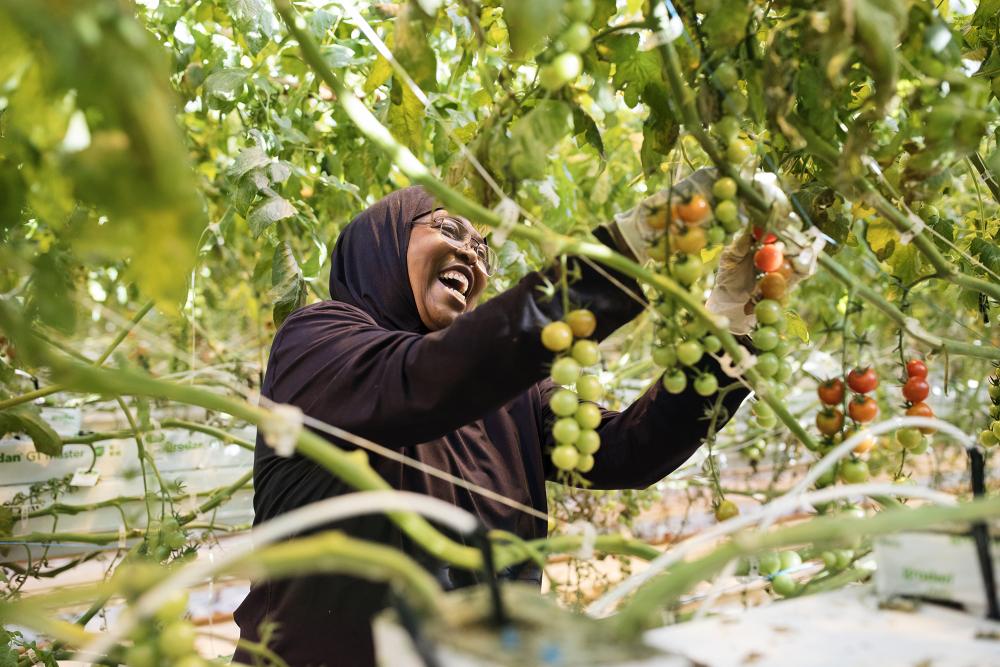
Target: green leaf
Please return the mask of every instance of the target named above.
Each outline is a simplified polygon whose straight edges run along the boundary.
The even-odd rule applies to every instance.
[[[424,19],[418,8],[408,3],[396,21],[394,37],[393,54],[400,64],[424,91],[437,91],[437,58],[428,41],[428,36],[432,29]]]
[[[367,94],[371,93],[382,85],[389,79],[393,72],[391,64],[383,56],[379,55],[363,85],[363,91]]]
[[[387,123],[389,129],[395,138],[406,146],[418,157],[422,155],[424,148],[424,140],[423,125],[425,114],[425,109],[423,105],[413,92],[399,80],[394,78],[393,83],[394,97],[399,96],[399,103],[393,100],[389,108]]]
[[[745,0],[721,0],[718,6],[706,16],[702,24],[702,28],[714,48],[725,50],[733,49],[747,36],[746,31],[751,12],[751,5]]]
[[[34,406],[26,406],[22,405],[0,412],[0,435],[5,435],[9,433],[26,433],[33,441],[36,451],[52,456],[60,456],[62,449],[62,441],[58,434],[43,420]]]
[[[895,250],[888,261],[893,276],[897,278],[905,284],[908,284],[923,274],[922,267],[921,255],[917,248],[911,244],[897,244]]]
[[[241,178],[254,169],[266,166],[270,162],[270,158],[264,150],[258,146],[252,146],[242,150],[227,171],[236,180]]]
[[[786,311],[787,331],[792,335],[796,336],[804,343],[808,343],[810,339],[809,327],[796,311]]]
[[[640,159],[644,174],[648,175],[658,172],[662,162],[675,145],[679,136],[680,126],[670,118],[664,118],[652,113],[643,125],[643,141],[640,153]]]
[[[536,104],[535,108],[514,122],[511,128],[512,144],[510,158],[510,167],[514,174],[521,178],[539,178],[543,175],[547,162],[547,154],[572,128],[572,113],[568,104],[557,100],[541,100]]]
[[[216,100],[224,102],[233,102],[243,94],[244,87],[249,75],[248,71],[238,68],[225,68],[212,73],[205,79],[204,88],[206,97],[210,100]]]
[[[969,249],[971,254],[978,258],[980,262],[995,274],[1000,274],[1000,244],[996,241],[991,241],[981,238],[975,238],[971,243]]]
[[[271,292],[274,302],[272,314],[275,326],[279,327],[290,314],[305,304],[307,289],[301,270],[288,243],[283,241],[275,249],[272,265],[272,288]]]
[[[972,25],[976,26],[985,25],[991,19],[1000,15],[1000,0],[980,0],[980,1],[972,20]]]
[[[641,95],[647,84],[655,81],[659,81],[663,78],[660,55],[656,50],[637,52],[623,62],[617,64],[612,80],[613,86],[624,93],[625,103],[630,107],[634,107],[639,101]]]
[[[562,17],[563,0],[504,0],[503,5],[504,11],[503,15],[508,27],[511,49],[514,57],[518,59],[528,56],[541,46],[546,37],[554,34]]]
[[[266,37],[272,37],[278,30],[278,21],[273,12],[270,0],[229,0],[228,4],[229,12],[237,29],[244,33],[257,33]]]
[[[282,197],[276,195],[261,203],[252,210],[247,220],[254,238],[258,238],[268,227],[281,220],[296,215],[296,210],[287,200]]]
[[[573,126],[576,134],[583,134],[587,142],[596,149],[602,160],[606,159],[605,149],[599,128],[595,120],[577,104],[573,104]]]

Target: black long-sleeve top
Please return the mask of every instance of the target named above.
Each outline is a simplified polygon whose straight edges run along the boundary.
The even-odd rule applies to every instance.
[[[510,289],[462,315],[444,330],[427,332],[419,322],[406,277],[405,261],[410,221],[435,206],[420,188],[407,188],[388,197],[367,210],[342,231],[332,262],[331,299],[302,308],[286,320],[274,339],[261,392],[272,401],[297,405],[308,415],[397,450],[407,456],[539,510],[547,511],[545,481],[556,476],[549,455],[553,417],[547,402],[555,388],[547,376],[554,355],[540,344],[541,328],[562,316],[561,299],[545,297],[543,273],[531,273]],[[255,582],[235,615],[243,638],[257,642],[261,622],[280,624],[271,647],[292,666],[362,667],[374,664],[370,619],[386,605],[386,588],[381,584],[336,575],[312,575],[278,581]],[[645,488],[666,476],[692,455],[705,435],[707,422],[700,419],[706,399],[689,390],[670,396],[657,381],[629,408],[620,413],[604,410],[594,468],[584,476],[598,489]],[[310,503],[353,490],[303,455],[281,458],[258,435],[254,467],[254,524]],[[546,536],[547,522],[372,453],[371,466],[395,488],[431,495],[475,513],[489,529],[503,529],[528,540]],[[570,303],[592,309],[599,323],[595,338],[602,339],[637,315],[643,307],[590,267],[580,265],[580,278],[570,285]],[[434,562],[383,516],[365,516],[331,525],[356,537],[397,546],[422,561],[448,588],[470,582],[470,576]],[[537,569],[530,565],[504,573],[510,577],[541,580]],[[747,393],[733,390],[724,399],[731,415]],[[727,380],[715,362],[706,357],[700,367]],[[609,272],[639,295],[638,285],[622,274]],[[600,229],[598,239],[613,244],[609,231]],[[250,663],[249,655],[239,650],[234,659]],[[341,448],[353,446],[325,435]]]

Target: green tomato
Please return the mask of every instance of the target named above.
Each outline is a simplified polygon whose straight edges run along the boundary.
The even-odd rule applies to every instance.
[[[802,564],[802,559],[798,552],[794,551],[785,551],[780,553],[781,570],[788,570],[797,567]]]
[[[861,460],[848,460],[841,462],[840,468],[840,477],[845,483],[852,484],[859,484],[869,480],[870,474],[867,464]]]
[[[586,473],[593,469],[595,464],[595,460],[593,456],[588,454],[581,454],[576,466],[577,472]]]
[[[596,342],[589,340],[578,340],[573,344],[572,351],[572,356],[581,366],[586,367],[596,365],[600,360],[600,352]]]
[[[736,116],[741,116],[746,112],[749,102],[747,96],[739,90],[731,90],[725,97],[723,101],[723,110],[728,114]]]
[[[159,651],[169,658],[178,659],[194,652],[196,633],[193,625],[183,621],[174,621],[165,626],[158,639]]]
[[[827,470],[815,480],[816,489],[825,488],[834,484],[836,480],[838,472],[839,464],[836,464]]]
[[[904,428],[896,431],[894,440],[900,445],[900,449],[904,448],[908,450],[914,449],[920,446],[924,439],[924,435],[916,428]]]
[[[576,448],[570,445],[561,445],[556,447],[552,450],[551,457],[552,461],[556,468],[567,471],[575,468],[579,461],[580,455]]]
[[[853,550],[845,549],[835,551],[837,560],[836,565],[837,569],[844,569],[851,565],[854,558]]]
[[[569,26],[565,32],[559,38],[567,51],[578,54],[583,52],[590,46],[591,40],[591,32],[589,27],[585,24],[581,22],[575,22]]]
[[[591,455],[598,451],[600,444],[600,436],[595,430],[589,429],[580,430],[581,432],[575,444],[578,451],[584,455]]]
[[[674,264],[672,268],[672,272],[674,276],[682,285],[689,286],[696,282],[701,277],[703,270],[703,265],[700,259],[694,255],[685,255],[683,261],[679,261]]]
[[[554,383],[558,385],[569,385],[574,383],[579,378],[581,371],[579,364],[573,359],[568,357],[564,357],[557,360],[553,365],[551,369],[551,377]]]
[[[787,574],[778,574],[772,579],[771,584],[772,588],[776,594],[785,597],[794,595],[798,589],[798,585],[792,577]]]
[[[550,409],[556,416],[563,417],[567,417],[571,416],[576,412],[578,405],[578,401],[576,393],[568,389],[560,389],[554,393],[550,399],[549,404]]]
[[[670,318],[676,311],[675,303],[672,299],[666,298],[656,304],[656,312],[665,318]]]
[[[1000,402],[1000,383],[998,383],[993,379],[991,377],[990,383],[988,387],[988,394],[991,400],[996,403]]]
[[[997,438],[991,430],[982,430],[979,435],[979,443],[986,448],[991,448],[1000,443],[1000,439]]]
[[[760,351],[765,352],[773,350],[777,345],[780,339],[780,335],[774,327],[768,326],[764,326],[758,328],[752,335],[752,341],[754,346]]]
[[[779,362],[778,369],[774,377],[778,382],[785,383],[792,379],[793,371],[792,366],[786,361],[783,360]]]
[[[562,88],[566,81],[562,76],[559,70],[555,67],[553,63],[548,63],[539,68],[538,75],[538,79],[539,85],[547,91],[554,92]],[[525,171],[520,169],[516,169],[517,173]]]
[[[584,403],[579,405],[574,416],[576,421],[582,429],[595,429],[600,425],[602,418],[602,414],[598,406],[592,403]]]
[[[708,335],[703,338],[701,342],[705,350],[710,353],[714,354],[720,351],[722,347],[721,339],[713,335]]]
[[[703,373],[696,378],[694,384],[694,389],[700,396],[707,397],[716,393],[718,389],[718,380],[714,375],[707,373]]]
[[[1000,439],[1000,420],[994,420],[991,425],[990,429],[997,438]]]
[[[765,402],[761,400],[755,400],[752,404],[751,409],[752,413],[758,418],[762,417],[766,418],[775,416],[773,408]]]
[[[652,352],[652,359],[655,364],[661,367],[668,368],[673,367],[677,361],[677,355],[676,350],[672,347],[663,346],[659,347],[655,347]]]
[[[157,667],[158,662],[155,650],[150,644],[139,644],[131,647],[126,651],[125,658],[125,664],[129,667]]]
[[[717,225],[713,225],[708,229],[707,236],[708,245],[722,245],[725,241],[726,230],[722,227]]]
[[[738,209],[736,203],[728,199],[719,202],[716,207],[714,213],[717,220],[724,225],[726,230],[730,230],[732,225],[738,222]]]
[[[686,366],[692,366],[698,362],[702,357],[704,351],[702,345],[695,341],[684,341],[677,346],[677,356],[679,361]]]
[[[181,618],[187,610],[189,597],[187,591],[174,591],[171,595],[155,613],[155,618],[162,623],[169,623]]]
[[[554,424],[552,430],[553,436],[556,441],[561,444],[572,444],[578,439],[580,432],[580,428],[578,423],[574,418],[568,417],[564,417],[557,420]]]
[[[759,461],[763,457],[763,453],[761,448],[756,445],[749,445],[742,450],[743,455],[750,461]]]
[[[728,145],[726,153],[727,160],[734,165],[741,165],[748,160],[751,154],[750,148],[746,142],[739,139],[733,139]]]
[[[780,360],[773,352],[766,352],[757,356],[757,362],[754,366],[760,375],[766,378],[774,377],[780,368]]]
[[[712,128],[713,131],[724,143],[729,144],[736,139],[740,131],[740,124],[737,118],[730,115],[725,115]]]
[[[759,322],[766,325],[770,325],[774,324],[783,318],[783,310],[781,305],[778,301],[771,299],[764,299],[756,304],[754,311]]]
[[[573,340],[573,335],[572,330],[569,325],[564,322],[558,321],[547,324],[542,330],[541,338],[543,344],[549,351],[558,352],[570,348]]]
[[[721,177],[713,185],[713,194],[717,199],[726,200],[730,200],[735,198],[738,189],[736,181],[729,177]],[[737,211],[734,203],[731,210],[735,217]],[[716,217],[722,221],[722,219],[719,214],[719,210],[717,205],[716,212]],[[721,204],[726,202],[719,202]]]
[[[758,571],[765,576],[774,574],[780,570],[780,556],[775,552],[765,552],[758,557]]]
[[[723,90],[728,91],[734,89],[737,85],[739,81],[739,73],[736,67],[732,63],[726,62],[722,62],[716,69],[712,76],[715,81]]]
[[[824,564],[824,568],[831,570],[835,569],[838,561],[837,554],[832,551],[823,551],[820,556]]]
[[[594,0],[572,0],[564,6],[564,13],[570,20],[577,21],[589,21],[592,17],[594,13]]]
[[[706,334],[708,330],[707,324],[701,318],[695,318],[685,324],[682,328],[682,332],[689,338],[700,338]]]
[[[582,60],[578,54],[574,53],[562,53],[553,60],[551,64],[557,71],[563,82],[568,82],[574,80],[582,73],[583,65]]]
[[[576,383],[576,388],[580,399],[587,401],[595,402],[601,400],[604,395],[604,389],[598,377],[594,375],[584,375],[579,378]]]
[[[664,374],[662,381],[664,387],[669,394],[680,394],[685,390],[687,383],[687,379],[683,370],[678,369],[670,373]]]

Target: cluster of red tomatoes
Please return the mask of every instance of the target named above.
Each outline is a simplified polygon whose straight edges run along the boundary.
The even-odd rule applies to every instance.
[[[597,342],[588,339],[596,330],[596,318],[590,310],[578,309],[565,314],[564,321],[551,322],[543,328],[541,335],[543,346],[558,354],[549,373],[554,384],[561,387],[552,394],[548,405],[556,418],[552,428],[553,438],[556,444],[551,453],[552,462],[559,470],[585,473],[593,469],[595,452],[600,448],[600,438],[597,430],[603,417],[597,402],[603,397],[604,389],[597,375],[583,370],[595,366],[601,361]]]

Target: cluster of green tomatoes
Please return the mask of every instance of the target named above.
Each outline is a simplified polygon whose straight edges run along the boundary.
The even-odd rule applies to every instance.
[[[549,50],[554,53],[554,57],[538,69],[538,82],[545,89],[554,92],[579,77],[583,70],[583,62],[580,54],[590,46],[592,37],[589,22],[594,12],[594,0],[571,0],[564,5],[564,14],[569,24],[555,40]]]
[[[979,441],[982,446],[989,448],[997,446],[1000,442],[1000,365],[997,365],[989,377],[987,386],[988,392],[992,405],[990,406],[989,415],[991,421],[990,428],[982,430],[979,435]]]
[[[543,328],[541,335],[543,346],[557,354],[550,371],[550,376],[554,384],[560,387],[551,396],[549,406],[556,419],[551,430],[556,445],[551,452],[552,462],[558,470],[585,473],[594,467],[594,455],[600,447],[600,437],[597,431],[602,419],[602,413],[596,402],[604,396],[604,389],[597,375],[584,369],[592,369],[600,363],[600,353],[597,343],[590,339],[596,328],[596,318],[590,310],[576,309],[567,313],[562,321],[551,322]]]

